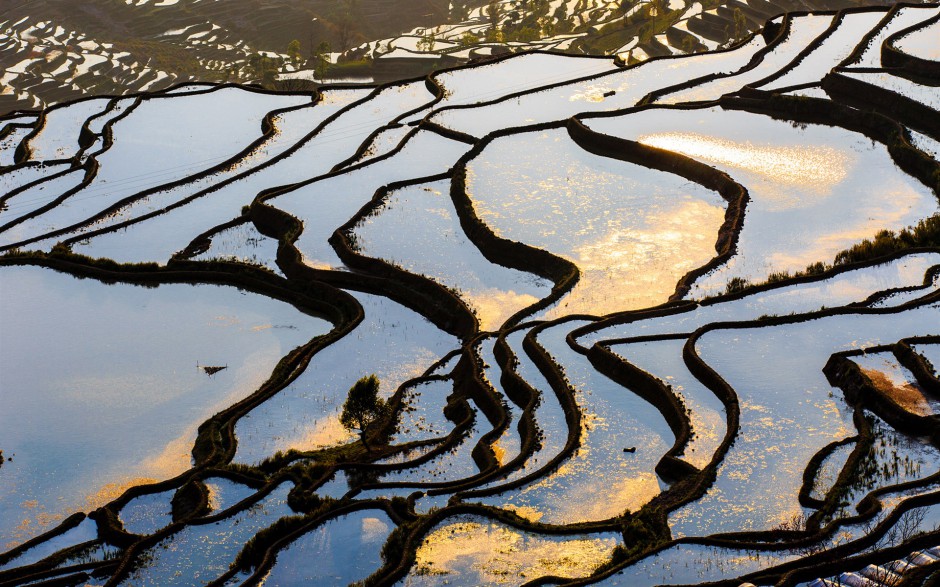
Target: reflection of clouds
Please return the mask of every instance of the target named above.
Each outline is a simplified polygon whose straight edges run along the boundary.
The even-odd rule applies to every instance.
[[[543,249],[574,262],[582,272],[577,286],[543,317],[553,318],[572,313],[600,314],[660,304],[668,299],[682,275],[714,257],[718,230],[723,222],[726,204],[717,194],[675,175],[583,152],[562,130],[527,134],[522,149],[519,137],[496,140],[468,166],[467,185],[478,215],[497,235]]]
[[[861,200],[853,211],[847,211],[840,229],[820,233],[814,238],[810,238],[794,243],[802,248],[784,249],[771,253],[766,257],[770,266],[777,269],[800,270],[815,262],[834,258],[836,254],[863,240],[873,238],[875,234],[886,227],[904,226],[919,215],[916,211],[923,206],[923,196],[901,184],[899,178],[892,178],[895,180],[877,187],[882,196],[875,200]]]
[[[505,291],[494,288],[464,292],[460,295],[475,310],[483,330],[496,330],[514,313],[537,302],[539,298],[529,294],[519,293],[512,290]]]
[[[656,475],[652,472],[653,462],[647,457],[664,453],[667,449],[662,438],[652,435],[643,437],[612,405],[585,397],[591,393],[588,388],[578,390],[576,398],[583,412],[579,448],[554,471],[514,493],[507,493],[504,498],[495,500],[491,505],[515,511],[529,520],[558,524],[567,524],[608,519],[622,514],[626,511],[636,511],[660,493],[661,489]],[[645,443],[643,450],[645,457],[621,451],[628,443],[642,437]],[[596,496],[590,500],[583,500],[584,495]],[[610,415],[605,418],[597,412]]]
[[[387,523],[381,519],[373,517],[367,517],[362,519],[361,527],[362,529],[362,541],[366,543],[370,543],[383,541],[388,535],[391,529]]]
[[[572,259],[582,271],[581,280],[562,301],[563,305],[548,313],[546,317],[557,317],[566,313],[588,312],[600,315],[616,311],[652,306],[663,302],[674,292],[677,281],[688,271],[705,263],[715,255],[714,244],[718,230],[724,220],[724,208],[703,201],[688,199],[682,203],[639,220],[637,228],[625,227],[619,222],[613,223],[597,239],[576,247]]]
[[[922,184],[896,167],[884,145],[842,128],[819,125],[796,126],[751,114],[710,109],[697,112],[670,113],[667,120],[661,112],[652,111],[636,115],[633,127],[620,122],[592,123],[599,131],[614,135],[634,132],[641,143],[679,153],[724,171],[747,188],[751,197],[734,259],[698,281],[699,289],[710,294],[721,292],[731,278],[742,278],[755,283],[764,280],[773,272],[802,270],[816,262],[831,263],[836,254],[883,229],[899,230],[937,212],[936,199]],[[689,133],[679,122],[685,122],[687,128],[697,128]]]
[[[525,488],[512,500],[520,502],[501,506],[507,509],[521,510],[520,514],[534,522],[549,514],[553,523],[575,523],[613,518],[627,511],[636,511],[660,493],[658,478],[652,471],[630,470],[625,462],[619,467],[597,469],[598,464],[585,457],[583,449],[573,457],[579,460],[574,466],[560,468],[556,473],[534,485]],[[613,452],[612,446],[602,449]],[[582,496],[593,496],[585,501]]]

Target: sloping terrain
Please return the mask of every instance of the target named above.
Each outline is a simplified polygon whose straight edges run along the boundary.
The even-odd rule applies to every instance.
[[[50,105],[88,95],[111,95],[163,89],[183,81],[207,82],[260,80],[267,65],[260,62],[262,55],[283,64],[311,59],[319,42],[331,43],[334,52],[342,52],[366,40],[405,31],[416,25],[426,25],[446,19],[447,2],[424,0],[391,3],[380,0],[290,2],[285,0],[93,0],[77,3],[66,0],[11,1],[4,4],[0,24],[0,112]],[[287,47],[296,39],[302,48],[293,56]]]
[[[214,82],[254,82],[283,89],[309,89],[310,83],[334,79],[390,81],[424,74],[428,71],[510,52],[538,49],[597,55],[618,55],[629,64],[652,57],[705,51],[732,44],[758,29],[766,19],[794,10],[834,10],[860,6],[855,0],[761,0],[745,1],[585,0],[465,0],[450,3],[439,0],[400,1],[372,0],[315,0],[307,3],[272,0],[90,0],[76,4],[67,0],[10,1],[0,18],[0,113],[38,108],[89,95],[119,95],[164,89],[185,81]],[[881,0],[867,0],[866,5],[889,4]]]
[[[126,96],[89,98],[0,118],[0,386],[4,403],[0,424],[0,585],[743,585],[935,585],[940,579],[940,67],[936,44],[940,5],[787,13],[725,50],[627,63],[622,58],[527,52],[379,86],[327,85],[314,92],[275,93],[248,86],[189,83]],[[385,410],[353,426],[343,406],[352,385],[374,373]]]

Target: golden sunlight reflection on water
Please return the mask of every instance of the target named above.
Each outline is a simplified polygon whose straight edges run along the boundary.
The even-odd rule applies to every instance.
[[[661,492],[659,481],[648,458],[622,452],[624,439],[619,433],[634,429],[619,418],[604,418],[605,406],[589,400],[590,392],[579,390],[576,397],[583,412],[581,426],[581,445],[570,458],[563,462],[555,471],[515,492],[508,492],[484,501],[488,504],[509,510],[530,521],[554,524],[569,524],[603,520],[615,517],[627,511],[637,511]],[[663,438],[654,435],[645,437],[646,446],[642,452],[645,456],[664,453],[667,449]]]
[[[525,488],[505,503],[493,505],[510,510],[531,521],[548,521],[552,523],[565,524],[603,520],[617,516],[627,511],[636,511],[660,493],[661,489],[656,476],[652,471],[635,470],[624,463],[621,467],[611,466],[606,467],[591,460],[588,448],[581,448],[572,458],[551,475]],[[582,498],[587,495],[593,496],[589,501]],[[542,519],[550,514],[550,520]]]
[[[809,190],[821,196],[829,195],[832,187],[846,178],[853,162],[851,157],[843,151],[818,145],[782,146],[771,146],[755,144],[749,141],[740,142],[696,133],[666,132],[639,136],[638,142],[691,157],[696,159],[730,166],[757,174],[767,179]]]
[[[78,508],[68,509],[65,514],[59,511],[53,512],[47,511],[46,506],[35,499],[25,500],[21,505],[23,511],[29,513],[9,534],[9,541],[1,545],[4,550],[17,546],[26,540],[51,529],[76,509],[83,511],[91,511],[103,506],[120,496],[128,489],[135,486],[155,483],[158,479],[147,477],[127,477],[105,484],[94,493],[85,496],[83,504]]]
[[[463,292],[463,297],[474,310],[483,330],[496,330],[513,314],[521,309],[536,303],[539,299],[530,294],[518,293],[512,290],[505,291],[494,288]]]
[[[316,420],[311,427],[303,430],[300,437],[292,438],[292,445],[301,446],[308,450],[347,443],[357,438],[339,422],[339,414],[334,412],[324,419]]]
[[[601,564],[607,561],[619,541],[610,535],[596,538],[563,538],[551,539],[533,535],[496,523],[466,521],[444,525],[427,536],[417,552],[417,558],[413,573],[404,584],[410,586],[440,583],[433,576],[457,575],[468,585],[474,576],[477,584],[494,584],[499,585],[520,584],[531,578],[547,574],[565,577],[587,576]]]
[[[596,156],[580,150],[563,131],[528,135],[523,149],[518,138],[496,141],[467,170],[467,187],[478,215],[498,236],[541,248],[572,261],[581,271],[580,280],[568,294],[541,317],[552,319],[566,314],[587,313],[596,315],[656,305],[668,301],[682,275],[714,258],[718,231],[724,220],[726,203],[718,194],[678,176],[629,163]]]
[[[128,489],[135,486],[156,483],[159,479],[147,477],[132,478],[128,477],[115,482],[105,484],[95,493],[86,497],[85,502],[85,510],[90,511],[96,509],[116,499]]]
[[[936,198],[919,182],[899,170],[880,144],[839,129],[811,125],[794,127],[779,121],[768,122],[762,118],[748,117],[729,112],[715,112],[726,126],[736,125],[737,131],[725,130],[712,119],[687,119],[690,131],[678,127],[676,122],[661,130],[654,127],[637,132],[639,142],[690,157],[724,171],[747,188],[751,196],[735,257],[715,271],[697,280],[691,298],[722,292],[732,278],[742,278],[752,282],[762,281],[773,272],[800,271],[817,262],[831,263],[837,253],[885,228],[898,230],[936,212]],[[746,128],[757,138],[749,139],[740,128]]]
[[[724,219],[725,208],[690,198],[641,220],[642,227],[621,227],[619,221],[614,221],[599,232],[597,237],[576,247],[572,259],[582,272],[580,281],[559,306],[546,313],[546,318],[555,318],[567,314],[585,312],[600,315],[618,311],[654,306],[667,300],[673,293],[679,279],[687,272],[707,262],[716,254],[714,246],[718,231]]]

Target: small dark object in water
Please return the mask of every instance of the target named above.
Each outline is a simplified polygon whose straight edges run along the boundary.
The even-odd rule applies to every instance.
[[[218,372],[227,368],[227,366],[203,366],[199,367],[208,375],[211,376]]]
[[[603,97],[610,97],[615,95],[616,93],[615,89],[610,91],[606,92],[603,95]]]
[[[624,448],[623,451],[625,453],[635,453],[636,451],[636,447],[630,447],[628,448]]]

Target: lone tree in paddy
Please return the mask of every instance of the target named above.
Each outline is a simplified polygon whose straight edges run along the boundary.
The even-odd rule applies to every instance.
[[[388,413],[389,406],[386,401],[378,397],[380,383],[376,375],[371,375],[360,378],[350,389],[342,410],[340,421],[345,428],[359,431],[360,438],[367,451],[369,448],[366,437],[366,431],[372,424],[381,419]]]

